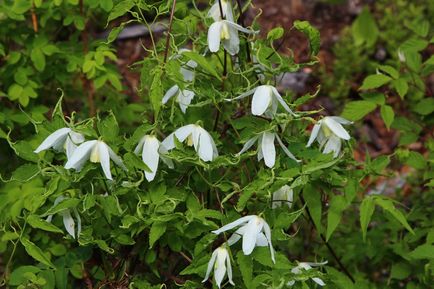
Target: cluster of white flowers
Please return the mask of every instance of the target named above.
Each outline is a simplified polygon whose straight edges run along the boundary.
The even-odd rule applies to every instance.
[[[215,143],[210,133],[197,123],[183,126],[177,129],[160,142],[155,135],[147,134],[141,138],[134,151],[135,155],[141,155],[143,163],[150,169],[145,171],[145,176],[148,181],[153,181],[157,173],[160,159],[170,168],[175,167],[172,161],[168,156],[169,151],[175,149],[177,141],[193,147],[201,161],[208,162],[215,160],[219,154]],[[214,265],[214,277],[219,288],[227,272],[229,283],[234,284],[232,279],[231,256],[228,249],[242,238],[242,250],[245,255],[250,255],[256,247],[269,247],[271,259],[275,264],[275,252],[272,244],[271,229],[267,222],[259,215],[249,215],[225,225],[211,233],[218,234],[239,227],[226,242],[214,251],[209,262],[204,282],[208,279]],[[65,168],[80,171],[88,159],[91,163],[99,163],[106,178],[112,180],[110,160],[125,170],[127,170],[121,158],[102,140],[90,140],[86,141],[83,135],[68,128],[61,128],[49,135],[34,152],[38,153],[51,147],[58,151],[65,150],[67,158]],[[224,48],[230,55],[235,56],[239,51],[239,41],[238,31],[250,34],[257,33],[235,23],[230,2],[223,0],[217,0],[207,14],[215,21],[208,29],[208,43],[209,51],[213,53],[219,52],[221,42]],[[322,118],[314,126],[307,147],[317,140],[324,155],[333,152],[333,156],[337,157],[341,150],[343,140],[349,140],[350,136],[343,126],[352,123],[340,117],[331,116]],[[263,116],[271,119],[275,118],[279,105],[293,117],[297,117],[274,86],[266,84],[257,87],[227,101],[239,100],[252,95],[251,112],[253,116]],[[265,165],[269,168],[273,168],[276,161],[275,139],[286,156],[297,162],[301,162],[289,150],[277,133],[268,129],[248,139],[237,156],[244,153],[257,143],[257,153],[258,161],[264,159]],[[167,91],[162,100],[164,105],[173,97],[175,96],[182,112],[186,113],[187,109],[196,94],[192,90],[182,89],[176,83]],[[293,202],[293,189],[286,184],[272,194],[272,209],[277,208],[286,203],[290,209]],[[81,220],[75,208],[73,212],[76,218],[78,227],[77,230],[69,209],[61,212],[66,230],[74,238],[80,234]],[[197,63],[191,60],[181,66],[181,73],[184,81],[187,85],[194,82]],[[292,270],[292,274],[301,274],[301,269],[308,270],[315,266],[322,265],[326,263],[301,263]],[[318,278],[311,279],[322,287],[325,283]],[[55,199],[55,205],[64,200],[64,196]],[[180,50],[174,58],[178,58],[187,50]],[[293,285],[295,281],[290,281],[287,285]],[[51,221],[52,215],[46,220]]]

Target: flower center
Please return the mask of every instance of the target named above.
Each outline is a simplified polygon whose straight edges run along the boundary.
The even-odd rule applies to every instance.
[[[93,148],[91,152],[90,159],[91,162],[94,163],[99,163],[100,161],[99,146],[97,143]]]
[[[322,130],[325,136],[326,137],[328,138],[329,137],[334,133],[329,129],[330,128],[326,125],[324,123],[321,127]]]
[[[193,137],[191,133],[187,138],[187,145],[189,146],[193,146],[194,142],[193,141]]]
[[[223,23],[220,35],[220,38],[225,40],[229,40],[230,38],[229,28],[226,23]]]

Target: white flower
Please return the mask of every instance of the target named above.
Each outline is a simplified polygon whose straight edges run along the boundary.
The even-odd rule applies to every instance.
[[[74,168],[75,170],[80,171],[83,166],[88,159],[94,163],[100,163],[104,173],[107,179],[112,180],[112,177],[110,169],[110,159],[112,160],[119,166],[126,170],[126,168],[123,163],[119,156],[116,155],[113,151],[107,144],[102,141],[98,140],[93,140],[91,141],[87,141],[80,145],[76,149],[70,158],[65,165],[66,169]]]
[[[256,246],[269,246],[272,260],[275,264],[274,251],[272,246],[271,235],[271,230],[269,226],[264,219],[258,216],[254,215],[250,215],[248,216],[242,217],[235,221],[224,226],[219,229],[211,232],[215,234],[219,234],[225,231],[230,230],[236,227],[241,226],[228,240],[228,243],[230,246],[238,241],[242,237],[242,250],[245,255],[250,255],[255,247]]]
[[[145,176],[148,181],[152,181],[155,177],[158,167],[160,157],[169,167],[173,168],[173,164],[171,160],[160,155],[160,153],[164,153],[164,147],[161,146],[160,143],[156,137],[151,135],[146,135],[142,137],[135,149],[134,152],[137,155],[139,155],[141,151],[143,161],[152,172],[145,171]]]
[[[241,99],[253,94],[251,109],[252,114],[258,116],[265,115],[269,117],[273,117],[277,111],[278,104],[280,103],[286,111],[295,116],[297,115],[291,110],[277,90],[276,88],[270,85],[262,85],[248,91],[231,100],[236,100]],[[231,101],[230,98],[226,100]]]
[[[178,129],[163,140],[162,144],[167,150],[171,150],[176,147],[174,138],[176,137],[178,141],[183,142],[187,139],[187,146],[194,146],[194,148],[198,154],[200,159],[206,162],[211,161],[218,156],[218,152],[215,144],[210,134],[204,129],[200,126],[195,124],[189,124]]]
[[[248,140],[245,144],[241,151],[237,154],[238,156],[245,152],[253,146],[256,141],[258,142],[258,161],[264,159],[265,165],[270,168],[274,167],[276,156],[276,152],[274,142],[275,138],[276,139],[286,155],[297,162],[300,162],[300,160],[296,159],[294,155],[287,149],[278,135],[274,133],[270,132],[262,132],[262,133]]]
[[[208,12],[208,17],[212,17],[215,21],[223,20],[222,19],[221,15],[223,11],[223,18],[228,20],[233,21],[232,7],[231,6],[229,2],[225,0],[221,0],[222,11],[220,11],[220,7],[219,0],[216,0],[214,4],[213,4]]]
[[[81,134],[73,131],[69,128],[62,128],[57,130],[48,136],[39,146],[34,152],[38,153],[44,150],[51,148],[51,147],[58,151],[62,151],[64,149],[66,152],[67,158],[69,159],[76,148],[78,143],[79,144],[84,141],[84,136]]]
[[[185,113],[187,109],[195,95],[196,94],[192,91],[188,90],[181,90],[178,85],[174,85],[169,89],[163,97],[162,101],[163,105],[167,103],[169,99],[176,95],[176,100],[179,104],[180,108],[183,113]]]
[[[77,232],[76,234],[75,226],[75,222],[71,215],[71,211],[70,209],[66,209],[59,212],[62,215],[63,219],[64,226],[69,235],[71,235],[74,239],[80,235],[81,231],[81,219],[78,213],[77,209],[73,208],[73,212],[77,221]],[[57,205],[62,201],[66,199],[66,197],[62,196],[60,196],[55,199],[53,207]],[[46,220],[47,222],[51,222],[52,220],[53,215],[49,215]]]
[[[196,68],[198,64],[193,60],[188,60],[185,64],[181,66],[180,71],[181,75],[182,74],[184,81],[188,82],[192,82],[194,80],[195,76],[195,68]],[[185,49],[179,49],[177,56],[175,56],[175,59],[180,57],[184,52],[191,51],[191,50],[183,48]]]
[[[206,275],[202,283],[208,280],[212,269],[214,265],[214,278],[219,288],[221,287],[221,283],[227,271],[228,278],[230,284],[235,285],[232,279],[232,269],[231,265],[230,258],[228,251],[224,246],[222,246],[216,249],[215,249],[208,264]]]
[[[302,269],[307,270],[305,271],[312,269],[312,267],[322,266],[323,265],[327,264],[327,261],[319,263],[305,262],[299,262],[297,266],[291,269],[291,272],[294,274],[298,275],[302,273]],[[311,278],[314,282],[321,286],[325,286],[326,285],[323,280],[317,277],[312,277],[314,278]],[[287,283],[288,286],[291,286],[295,284],[295,280],[292,280]]]
[[[293,199],[293,190],[287,185],[285,185],[273,193],[272,202],[272,208],[274,209],[282,206],[282,204],[286,203],[290,209],[292,207]]]
[[[239,47],[240,39],[239,41],[238,31],[250,34],[256,33],[255,31],[247,29],[229,20],[220,20],[215,22],[209,27],[208,34],[208,45],[209,49],[212,53],[219,51],[220,47],[220,42],[222,42],[223,46],[230,55],[236,55],[239,51]]]
[[[341,140],[349,140],[350,136],[348,132],[344,129],[342,125],[352,124],[353,123],[341,117],[332,116],[328,117],[325,117],[316,123],[313,127],[312,132],[306,147],[310,147],[313,142],[316,139],[320,145],[320,148],[324,147],[323,151],[324,155],[334,151],[334,157],[338,156],[340,152],[342,143],[341,144]]]

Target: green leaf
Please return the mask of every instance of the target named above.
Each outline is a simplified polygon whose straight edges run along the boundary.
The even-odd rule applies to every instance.
[[[35,164],[24,164],[16,169],[13,173],[11,179],[14,180],[21,182],[28,182],[39,174],[40,170],[39,166]]]
[[[33,48],[31,52],[31,59],[36,69],[41,72],[44,70],[45,66],[45,56],[40,48]]]
[[[158,120],[158,116],[162,103],[163,94],[162,81],[161,81],[163,73],[162,69],[160,67],[156,67],[152,72],[154,76],[152,82],[150,89],[150,101],[154,111],[154,118]]]
[[[360,46],[365,43],[368,47],[373,46],[376,42],[379,35],[379,31],[376,22],[374,18],[367,8],[364,8],[362,12],[361,12],[353,23],[351,28],[353,37],[357,46]]]
[[[27,279],[24,275],[28,272],[33,273],[35,274],[41,271],[41,269],[35,266],[22,266],[18,267],[10,274],[9,279],[8,285],[13,286],[17,286],[23,284]]]
[[[246,288],[252,288],[253,270],[253,265],[252,258],[251,256],[247,256],[241,251],[239,251],[236,256],[237,256],[237,262]]]
[[[41,229],[47,231],[57,233],[63,233],[63,231],[56,226],[46,221],[35,215],[30,215],[27,217],[27,221],[30,226],[37,229]]]
[[[303,191],[303,196],[306,202],[307,207],[309,210],[310,214],[312,217],[314,224],[316,228],[319,232],[322,232],[321,219],[322,211],[321,194],[320,190],[315,189],[314,185],[308,184],[304,186]]]
[[[55,206],[52,207],[43,214],[42,217],[55,214],[64,210],[77,207],[81,200],[79,199],[73,198],[69,198],[62,201]]]
[[[397,92],[399,96],[403,99],[407,93],[409,88],[408,84],[406,80],[402,78],[400,78],[392,81],[392,85]]]
[[[417,152],[413,151],[411,151],[405,163],[410,166],[417,169],[421,170],[426,168],[427,164],[427,163],[423,155]]]
[[[116,27],[113,28],[110,32],[107,39],[107,43],[111,43],[111,42],[115,41],[119,34],[124,28],[124,26],[122,23],[120,26]]]
[[[390,129],[391,124],[393,123],[394,117],[394,111],[392,107],[388,105],[383,105],[380,110],[381,116],[388,130],[389,129]]]
[[[215,69],[211,63],[203,56],[195,52],[191,51],[186,51],[181,54],[184,55],[188,58],[188,59],[193,60],[203,69],[210,74],[214,76],[219,80],[221,80],[221,76],[219,74]]]
[[[430,97],[432,98],[425,98],[421,100],[414,106],[413,110],[419,114],[422,115],[428,115],[434,112],[434,98]]]
[[[317,55],[319,51],[320,45],[320,34],[319,30],[312,26],[311,25],[308,21],[298,21],[298,20],[294,22],[294,26],[297,30],[301,32],[307,36],[309,40],[310,54],[313,56]]]
[[[389,65],[381,65],[377,68],[382,71],[387,73],[388,74],[393,78],[395,79],[399,78],[399,72],[393,67]]]
[[[418,246],[416,249],[409,253],[409,256],[413,259],[434,259],[434,245],[430,244],[425,244]]]
[[[8,96],[10,100],[15,100],[19,99],[21,95],[23,92],[23,87],[15,83],[8,88]]]
[[[423,39],[415,37],[414,37],[405,41],[399,48],[405,52],[413,51],[414,52],[418,52],[423,50],[428,46],[429,42]]]
[[[269,31],[267,35],[267,39],[273,41],[281,38],[284,34],[284,29],[281,27],[276,27]]]
[[[113,1],[111,0],[99,0],[100,7],[105,11],[108,12],[113,8]]]
[[[363,117],[375,109],[377,106],[376,104],[369,101],[353,101],[346,104],[342,113],[342,117],[346,118],[346,119],[354,121],[362,119]]]
[[[395,208],[393,201],[388,199],[377,197],[379,198],[375,198],[375,200],[376,204],[383,208],[384,210],[388,212],[398,221],[410,232],[414,235],[414,232],[412,228],[411,228],[402,212]]]
[[[98,130],[104,141],[109,142],[115,142],[118,136],[119,132],[119,126],[115,116],[114,116],[113,112],[110,111],[109,115],[102,120],[97,123]]]
[[[133,0],[123,0],[125,1],[120,1],[112,10],[108,17],[108,18],[107,22],[111,22],[110,21],[119,17],[127,13],[135,5],[135,1]]]
[[[375,209],[375,203],[373,198],[371,197],[367,197],[363,199],[363,200],[360,207],[360,223],[364,242],[366,241],[366,237],[367,229],[368,226]]]
[[[343,211],[347,208],[348,205],[344,196],[340,195],[336,196],[331,200],[329,210],[328,208],[327,225],[326,240],[328,241],[332,234],[338,226],[342,216]]]
[[[370,75],[365,78],[362,85],[359,89],[362,90],[374,89],[382,86],[385,84],[386,84],[392,80],[391,78],[383,74],[372,74],[374,75]]]
[[[55,269],[55,268],[54,264],[50,261],[49,257],[37,246],[32,242],[26,238],[24,237],[22,238],[21,239],[21,243],[25,248],[26,252],[33,258],[43,264],[50,267]]]
[[[430,22],[427,20],[418,18],[411,22],[407,23],[406,24],[407,27],[417,34],[422,37],[424,37],[428,36],[429,31],[430,27]]]
[[[166,224],[161,222],[154,222],[151,227],[149,235],[149,248],[152,248],[155,243],[166,231]]]

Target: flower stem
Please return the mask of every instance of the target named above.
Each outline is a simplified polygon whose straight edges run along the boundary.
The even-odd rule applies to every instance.
[[[168,55],[170,43],[170,34],[172,29],[172,25],[173,21],[174,13],[176,5],[176,0],[173,0],[171,11],[170,15],[169,26],[167,33],[165,48],[164,57],[164,64],[165,62],[166,64]]]

